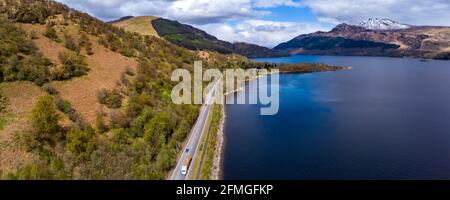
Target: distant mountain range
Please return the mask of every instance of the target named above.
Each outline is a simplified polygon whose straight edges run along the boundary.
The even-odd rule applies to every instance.
[[[286,52],[290,54],[309,54],[342,55],[386,56],[390,56],[401,57],[406,56],[437,59],[450,59],[450,27],[430,26],[414,26],[402,24],[386,19],[381,19],[371,19],[358,25],[341,24],[337,26],[329,32],[318,32],[301,35],[287,42],[277,45],[274,49],[278,51]]]
[[[237,53],[251,58],[256,57],[268,57],[285,56],[295,54],[345,55],[382,56],[386,56],[401,57],[406,56],[437,59],[450,59],[450,27],[434,26],[416,26],[404,24],[388,19],[372,18],[362,22],[358,25],[342,24],[338,25],[329,32],[317,32],[309,34],[304,34],[278,45],[272,49],[254,44],[244,43],[240,42],[234,43],[220,40],[204,31],[191,26],[174,21],[166,19],[154,17],[131,17],[129,16],[110,23],[128,30],[146,35],[152,35],[163,38],[177,45],[193,50],[203,50],[216,51],[222,53]]]
[[[167,19],[150,16],[135,17],[127,16],[115,21],[109,22],[130,31],[137,32],[146,35],[152,35],[163,38],[175,44],[191,50],[205,50],[214,51],[227,54],[232,53],[240,54],[251,58],[254,57],[267,57],[284,56],[289,55],[285,52],[282,52],[254,44],[240,42],[232,43],[220,40],[204,31],[191,26]]]

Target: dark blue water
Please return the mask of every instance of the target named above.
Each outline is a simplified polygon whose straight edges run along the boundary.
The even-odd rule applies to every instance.
[[[294,56],[287,58],[257,59],[260,61],[281,62],[300,62],[304,61],[349,66],[354,69],[334,72],[280,75],[280,112],[274,116],[259,116],[260,105],[226,105],[226,112],[224,174],[224,179],[450,179],[450,61],[437,61],[421,62],[417,59],[407,58],[355,57],[320,56]]]

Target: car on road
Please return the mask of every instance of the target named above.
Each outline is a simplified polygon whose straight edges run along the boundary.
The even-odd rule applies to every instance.
[[[187,175],[187,172],[191,163],[192,159],[192,156],[190,155],[188,155],[185,159],[182,166],[181,173],[183,175]]]

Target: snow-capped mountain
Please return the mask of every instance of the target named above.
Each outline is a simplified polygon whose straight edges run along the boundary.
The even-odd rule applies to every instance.
[[[374,18],[358,25],[353,25],[344,23],[338,25],[330,31],[326,32],[321,31],[313,33],[300,35],[286,42],[277,45],[274,49],[283,52],[287,52],[290,54],[306,54],[329,55],[384,56],[397,56],[401,57],[405,56],[426,58],[445,59],[450,60],[450,53],[448,49],[450,45],[450,27],[438,26],[412,26],[395,22],[391,20],[380,19]]]
[[[360,23],[359,26],[367,29],[376,30],[390,30],[405,29],[411,27],[410,25],[402,24],[395,21],[389,19],[371,18],[367,20]]]

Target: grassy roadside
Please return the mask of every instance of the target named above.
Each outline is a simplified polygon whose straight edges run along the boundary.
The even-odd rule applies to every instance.
[[[202,136],[201,145],[199,149],[198,156],[201,156],[197,160],[193,167],[193,172],[191,175],[190,179],[208,180],[212,179],[213,172],[214,156],[216,152],[217,137],[221,120],[222,118],[222,114],[221,110],[223,105],[213,105],[212,110],[212,114],[208,117],[206,133]]]
[[[217,148],[216,150],[217,144],[217,137],[219,133],[220,125],[223,116],[222,115],[222,106],[224,105],[216,105],[213,109],[213,113],[211,126],[210,127],[210,134],[206,150],[206,154],[203,163],[200,175],[200,179],[205,180],[212,179],[214,163],[214,156],[217,152]]]

